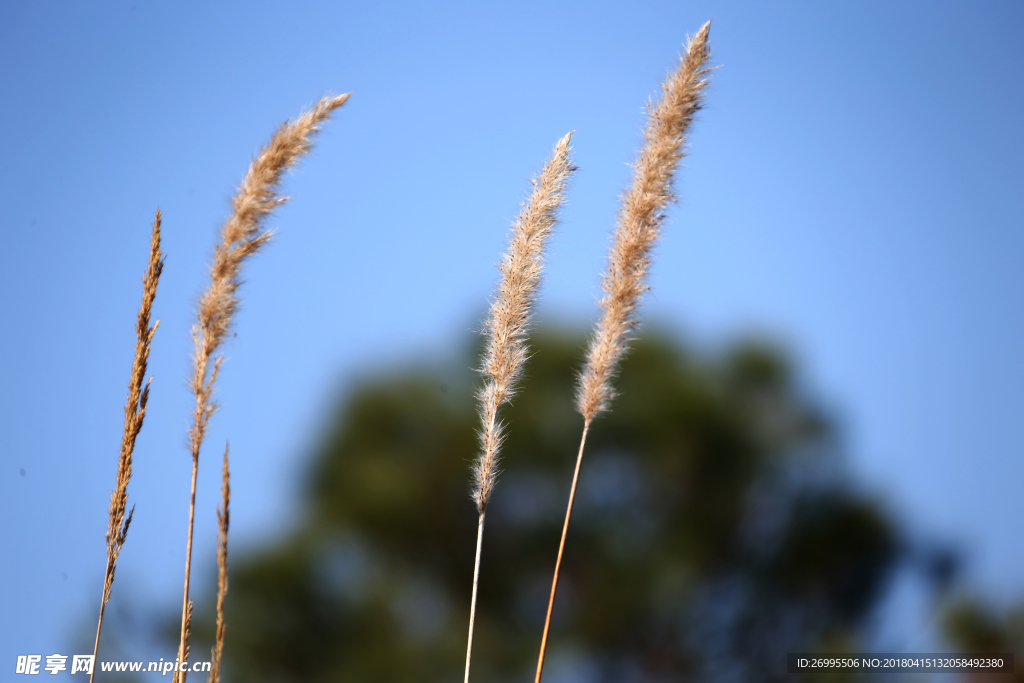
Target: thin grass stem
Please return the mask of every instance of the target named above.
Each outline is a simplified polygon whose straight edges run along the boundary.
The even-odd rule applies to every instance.
[[[223,461],[222,476],[222,502],[217,511],[218,527],[218,545],[217,552],[218,574],[218,589],[216,605],[216,635],[215,644],[211,652],[211,672],[208,683],[219,683],[226,627],[224,608],[226,595],[228,588],[228,567],[227,563],[228,541],[230,489],[228,446],[226,442]]]
[[[572,481],[567,509],[558,551],[543,632],[536,674],[535,683],[539,683],[541,679],[545,657],[551,619],[559,580],[561,564],[576,493],[584,448],[590,425],[590,421],[586,421],[583,429]]]
[[[485,518],[485,512],[481,512],[479,515],[476,546],[470,616],[469,621],[469,632],[467,646],[466,662],[464,683],[468,683],[469,679],[472,650],[476,611],[477,598],[481,559],[482,541]]]

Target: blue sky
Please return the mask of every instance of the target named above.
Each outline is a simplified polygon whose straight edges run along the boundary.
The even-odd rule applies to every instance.
[[[1024,6],[1014,2],[729,3],[725,2],[315,3],[158,3],[130,0],[114,3],[4,3],[0,25],[0,220],[0,325],[0,463],[0,576],[4,581],[3,654],[63,651],[93,621],[104,561],[106,506],[114,478],[133,333],[153,211],[162,208],[167,265],[154,310],[162,321],[152,355],[153,396],[129,492],[138,507],[114,590],[169,606],[179,600],[189,469],[185,445],[189,325],[214,238],[249,159],[277,125],[326,93],[355,92],[284,186],[293,199],[272,221],[276,240],[248,267],[236,340],[232,340],[200,483],[197,532],[198,583],[207,584],[213,556],[218,444],[230,438],[234,455],[233,538],[245,548],[287,528],[291,496],[303,462],[345,380],[419,358],[454,357],[485,305],[507,229],[532,176],[557,139],[572,129],[579,172],[550,255],[540,319],[561,325],[591,320],[605,247],[643,123],[643,105],[672,64],[686,35],[713,17],[714,84],[680,176],[679,197],[658,252],[646,314],[710,346],[754,330],[782,340],[796,353],[805,383],[842,423],[852,472],[918,533],[960,544],[970,558],[969,580],[996,597],[1024,594],[1024,552],[1015,521],[1024,517],[1024,360],[1024,193],[1024,128]]]

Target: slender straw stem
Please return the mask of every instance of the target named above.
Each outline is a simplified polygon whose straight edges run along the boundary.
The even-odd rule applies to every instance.
[[[189,604],[190,569],[193,540],[196,490],[198,466],[198,451],[193,456],[189,512],[189,517],[185,569],[183,607],[178,656],[178,661],[185,661],[188,638],[188,621],[187,617]]]
[[[479,517],[474,570],[469,627],[464,683],[468,683],[469,679],[474,630],[478,588],[481,558],[482,539],[485,521],[485,511],[481,511]]]
[[[93,670],[90,674],[90,683],[93,683],[96,665],[96,658],[98,654],[98,648],[103,620],[107,601],[105,599],[101,599],[101,604],[94,645],[93,662]]]
[[[218,546],[217,550],[218,572],[218,591],[216,605],[216,635],[215,644],[211,652],[212,667],[208,683],[219,683],[226,627],[226,623],[224,607],[226,595],[228,588],[228,567],[227,562],[230,494],[230,481],[228,447],[226,442],[223,461],[222,476],[222,506],[217,510],[218,526]]]
[[[98,653],[98,649],[103,621],[105,614],[105,608],[110,595],[110,584],[105,586],[101,599],[101,603],[94,643],[93,662],[93,669],[90,675],[90,683],[93,683],[95,675],[95,664]],[[116,560],[108,559],[106,572],[110,579],[111,584]],[[130,524],[134,510],[134,504],[128,515],[124,528],[125,532]]]
[[[90,683],[93,683],[95,672],[95,662],[98,655],[98,649],[103,621],[105,614],[105,609],[110,593],[108,584],[104,589],[102,597],[94,643],[93,662],[93,670],[90,674]],[[107,574],[111,576],[111,583],[115,561],[108,558],[107,570]],[[134,510],[134,504],[128,516],[127,521],[124,527],[126,530],[132,518]]]
[[[565,519],[558,551],[549,601],[543,632],[536,674],[535,683],[540,683],[545,658],[547,641],[556,593],[565,543],[572,513],[586,439],[591,422],[587,420],[584,424],[567,507]]]

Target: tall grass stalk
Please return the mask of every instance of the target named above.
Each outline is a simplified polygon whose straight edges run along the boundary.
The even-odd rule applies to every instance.
[[[534,683],[540,683],[562,559],[577,487],[586,438],[593,420],[608,408],[614,396],[613,381],[621,359],[628,349],[629,338],[638,323],[637,313],[641,295],[648,289],[647,280],[651,251],[658,237],[667,207],[674,199],[672,184],[675,172],[684,154],[689,127],[702,105],[710,54],[708,39],[709,21],[688,42],[677,69],[663,82],[661,99],[650,110],[644,145],[635,164],[632,185],[624,195],[602,285],[604,295],[600,303],[602,314],[589,345],[586,362],[579,381],[576,403],[584,422],[554,573]]]
[[[181,629],[178,657],[181,662],[187,661],[191,606],[189,589],[198,465],[200,450],[208,422],[217,407],[211,395],[224,357],[215,355],[230,330],[239,301],[237,297],[242,263],[267,243],[272,234],[263,228],[262,220],[288,199],[277,194],[282,174],[302,155],[311,149],[313,136],[332,112],[346,102],[350,94],[325,98],[297,118],[282,125],[250,165],[248,172],[232,201],[233,213],[222,227],[220,243],[215,247],[210,284],[199,300],[198,321],[192,330],[195,349],[190,387],[196,399],[192,426],[189,432],[189,444],[192,457],[192,470]],[[174,683],[184,683],[185,672],[176,672]]]
[[[208,683],[218,683],[220,674],[226,625],[224,610],[225,599],[228,588],[228,568],[227,564],[230,488],[228,447],[226,443],[223,460],[222,475],[222,502],[217,511],[218,527],[218,545],[217,552],[218,574],[218,590],[216,604],[216,628],[215,643],[211,653],[211,672]]]
[[[164,263],[161,248],[161,213],[157,209],[152,230],[149,259],[146,273],[143,279],[143,291],[142,300],[136,323],[137,336],[124,413],[125,417],[115,488],[112,492],[109,509],[108,528],[106,535],[107,559],[93,655],[94,663],[96,658],[106,606],[110,597],[118,556],[126,538],[135,506],[125,515],[127,504],[127,486],[131,477],[134,447],[145,417],[152,378],[143,386],[151,346],[159,321],[150,326],[151,311]],[[90,683],[95,675],[95,666],[90,678]]]
[[[571,160],[571,132],[558,142],[550,159],[533,182],[533,192],[522,208],[512,228],[508,248],[500,264],[501,277],[485,325],[487,342],[480,369],[486,381],[479,394],[481,423],[480,438],[481,451],[475,464],[473,497],[478,509],[478,523],[464,683],[469,681],[478,589],[483,531],[487,506],[498,475],[497,466],[502,439],[503,425],[498,419],[498,409],[513,397],[528,353],[526,340],[537,290],[540,284],[546,243],[556,222],[566,186],[574,168]]]

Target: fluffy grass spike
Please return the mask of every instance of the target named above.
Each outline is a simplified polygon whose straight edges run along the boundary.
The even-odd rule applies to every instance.
[[[109,600],[118,557],[127,535],[134,508],[126,513],[127,505],[127,486],[131,476],[134,447],[145,417],[151,379],[144,384],[151,344],[160,321],[150,326],[151,311],[164,263],[161,248],[161,213],[157,209],[152,230],[149,259],[146,273],[143,279],[143,291],[142,300],[136,323],[136,343],[125,408],[125,419],[115,487],[111,494],[109,510],[108,529],[106,534],[107,558],[100,610],[94,645],[94,661],[97,654],[106,605]],[[95,674],[90,675],[91,682]]]
[[[702,107],[710,54],[708,39],[709,21],[688,42],[677,69],[663,82],[661,98],[650,110],[644,145],[635,164],[632,185],[622,198],[622,204],[603,282],[602,315],[589,345],[585,366],[580,377],[576,404],[584,423],[554,574],[536,674],[535,683],[540,683],[562,557],[573,506],[587,433],[593,420],[608,408],[614,396],[613,380],[621,360],[628,348],[629,339],[638,322],[637,314],[641,296],[648,288],[647,280],[651,251],[657,240],[668,206],[674,199],[673,184],[674,174],[685,152],[687,134],[696,114]]]
[[[673,178],[680,161],[684,155],[687,133],[696,114],[702,107],[702,96],[710,69],[705,66],[711,54],[707,43],[710,22],[703,26],[687,47],[678,69],[670,75],[662,87],[662,98],[651,110],[643,148],[635,164],[633,184],[623,197],[617,226],[602,284],[603,296],[600,302],[602,316],[589,345],[585,367],[580,378],[577,396],[577,409],[588,422],[607,409],[615,395],[612,382],[620,361],[627,350],[630,335],[638,323],[637,314],[641,296],[648,289],[647,280],[651,251],[659,235],[667,206],[674,201]]]
[[[526,342],[534,302],[541,279],[545,246],[555,224],[569,178],[576,169],[571,164],[570,132],[558,142],[550,159],[533,182],[533,190],[513,225],[507,250],[500,263],[500,280],[491,305],[485,326],[487,341],[480,369],[485,379],[484,386],[479,393],[481,424],[480,434],[481,450],[474,467],[473,497],[479,513],[465,673],[465,682],[469,680],[483,532],[486,510],[498,473],[497,465],[502,438],[502,426],[498,419],[498,409],[513,397],[528,353]]]
[[[280,126],[269,142],[254,159],[232,202],[232,214],[222,227],[220,243],[216,245],[210,271],[210,284],[199,299],[197,324],[193,327],[194,353],[190,387],[196,399],[189,439],[192,462],[192,471],[179,659],[184,660],[188,645],[188,621],[189,587],[198,460],[208,421],[217,408],[212,396],[222,359],[217,352],[231,328],[238,304],[238,290],[242,263],[267,243],[272,235],[263,228],[262,220],[288,199],[277,194],[282,174],[301,156],[311,149],[313,136],[333,111],[344,104],[350,94],[323,99],[299,117]]]

